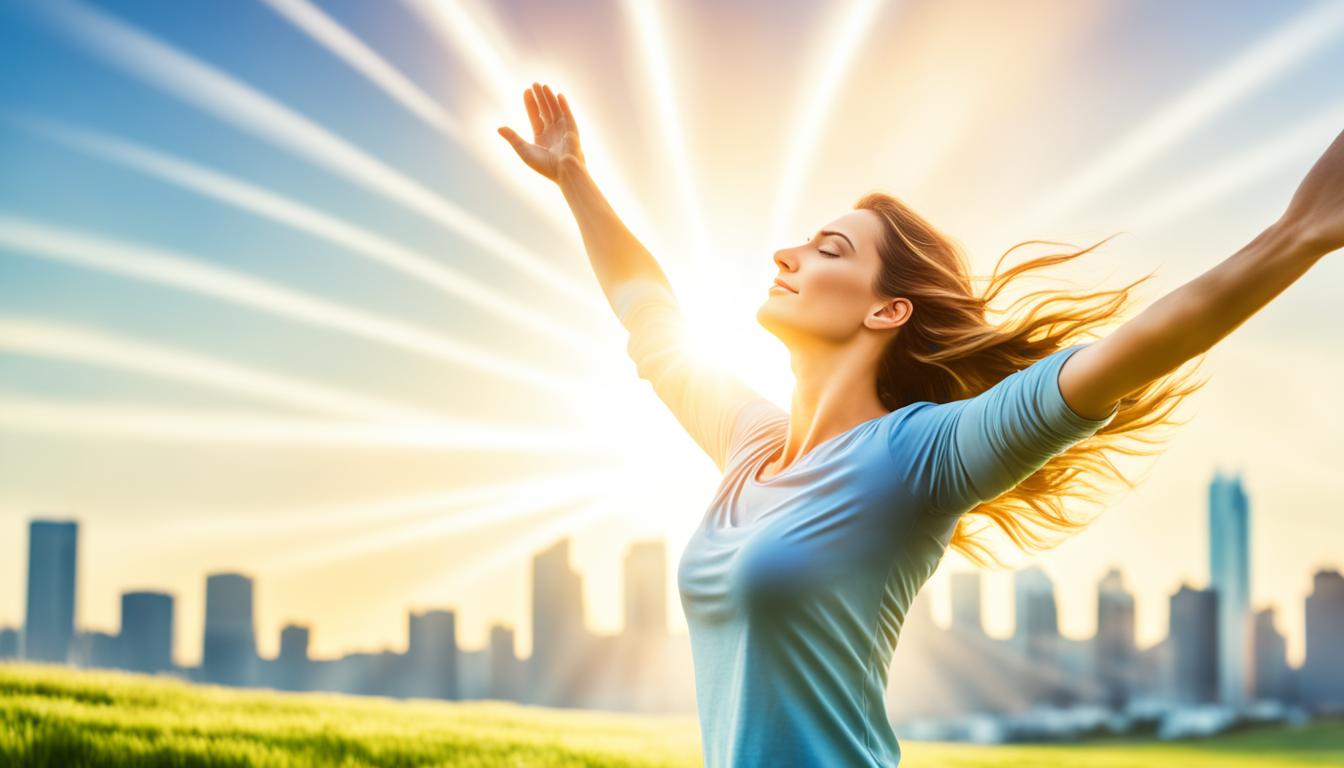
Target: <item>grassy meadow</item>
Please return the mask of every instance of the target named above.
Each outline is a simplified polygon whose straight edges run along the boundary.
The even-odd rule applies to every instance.
[[[661,717],[538,708],[498,702],[446,702],[224,688],[117,672],[0,662],[0,766],[512,766],[700,766],[698,729],[693,717]],[[1208,739],[1173,743],[1119,740],[1081,745],[979,745],[902,741],[902,765],[978,768],[1099,766],[1258,767],[1344,765],[1344,720],[1295,729],[1275,728],[1255,729]]]

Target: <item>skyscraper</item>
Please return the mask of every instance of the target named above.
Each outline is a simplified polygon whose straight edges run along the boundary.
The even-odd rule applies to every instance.
[[[521,664],[516,655],[514,630],[509,627],[496,624],[491,627],[489,638],[489,662],[490,666],[489,683],[489,697],[500,700],[520,700],[522,692]]]
[[[1031,566],[1016,573],[1014,580],[1016,604],[1016,625],[1014,639],[1029,658],[1055,659],[1059,637],[1057,607],[1052,580],[1040,566]]]
[[[280,639],[280,647],[276,662],[277,676],[276,687],[287,690],[308,690],[311,685],[311,667],[308,652],[310,637],[310,630],[307,626],[288,624],[282,628]]]
[[[1344,578],[1339,571],[1320,569],[1313,575],[1313,591],[1305,600],[1305,658],[1302,670],[1302,691],[1304,703],[1315,711],[1344,713]]]
[[[253,681],[256,657],[253,605],[253,583],[251,577],[235,573],[208,574],[206,586],[206,616],[201,671],[206,682],[230,685],[250,685]]]
[[[458,652],[454,611],[448,610],[429,610],[419,614],[412,611],[409,615],[407,663],[410,671],[409,685],[406,692],[411,696],[446,699],[458,698]]]
[[[1254,673],[1251,686],[1255,698],[1287,701],[1292,695],[1291,675],[1286,658],[1286,640],[1275,627],[1273,606],[1253,613],[1253,641],[1251,651]]]
[[[562,539],[533,557],[532,610],[533,633],[532,654],[529,664],[529,699],[535,703],[564,706],[573,704],[577,691],[576,673],[585,650],[585,622],[580,575],[569,566],[569,539]]]
[[[625,631],[627,635],[642,638],[660,638],[667,634],[666,565],[665,543],[661,540],[632,543],[624,562],[624,585]]]
[[[34,661],[68,663],[74,632],[77,547],[77,521],[33,520],[30,524],[30,537],[27,592],[22,657]]]
[[[127,591],[121,595],[120,663],[125,669],[150,674],[173,669],[172,651],[173,647],[174,600],[172,594],[150,591]]]
[[[1093,642],[1093,664],[1098,681],[1103,689],[1107,705],[1122,710],[1128,701],[1135,682],[1136,647],[1135,642],[1135,598],[1126,590],[1119,569],[1111,568],[1098,583],[1097,629]]]
[[[953,630],[979,636],[984,635],[982,620],[981,575],[978,571],[952,573],[950,582],[951,592],[952,616],[951,626]]]
[[[1184,704],[1213,703],[1218,700],[1218,631],[1217,594],[1213,589],[1197,590],[1183,584],[1170,600],[1169,641],[1172,645],[1170,659],[1171,667],[1169,677],[1173,700]]]
[[[1229,706],[1243,706],[1248,698],[1251,660],[1248,653],[1251,632],[1250,607],[1249,511],[1247,498],[1239,475],[1225,476],[1217,471],[1209,488],[1209,531],[1210,585],[1217,593],[1218,636],[1219,652],[1218,684],[1219,700]]]

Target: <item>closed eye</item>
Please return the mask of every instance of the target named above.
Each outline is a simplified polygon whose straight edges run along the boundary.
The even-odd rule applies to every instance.
[[[825,251],[818,251],[822,254],[828,256],[835,257],[839,257],[839,254],[835,254]]]

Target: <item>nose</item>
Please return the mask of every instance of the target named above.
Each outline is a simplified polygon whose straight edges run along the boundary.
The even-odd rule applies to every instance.
[[[782,270],[790,272],[796,271],[796,258],[793,254],[794,249],[790,248],[785,248],[775,252],[773,259],[777,266]]]

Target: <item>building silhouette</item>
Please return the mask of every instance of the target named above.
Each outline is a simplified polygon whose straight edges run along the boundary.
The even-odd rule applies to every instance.
[[[1281,702],[1290,700],[1293,695],[1293,683],[1286,655],[1286,639],[1275,627],[1275,611],[1273,606],[1254,612],[1251,654],[1253,661],[1252,692],[1256,699],[1276,700]]]
[[[576,672],[581,666],[586,649],[585,617],[580,576],[569,565],[569,538],[564,538],[534,556],[532,571],[532,653],[529,664],[529,698],[534,703],[561,706],[571,705],[577,699],[580,685]]]
[[[1314,573],[1312,593],[1305,600],[1305,658],[1302,670],[1302,696],[1306,705],[1318,712],[1344,712],[1344,577],[1336,570],[1321,569]]]
[[[1251,638],[1250,597],[1249,506],[1239,475],[1227,476],[1217,471],[1209,488],[1209,538],[1210,586],[1217,592],[1218,637],[1219,651],[1218,681],[1219,701],[1230,706],[1241,706],[1247,702],[1251,663],[1248,651]]]
[[[280,635],[280,649],[275,661],[275,687],[285,690],[298,691],[309,690],[312,684],[309,652],[310,628],[302,625],[288,624],[282,628]]]
[[[1059,637],[1057,607],[1052,580],[1040,566],[1031,566],[1014,574],[1014,581],[1016,621],[1014,638],[1026,656],[1033,658],[1048,659],[1054,656],[1057,650]]]
[[[228,685],[251,685],[257,664],[255,640],[253,602],[253,583],[251,577],[236,573],[218,573],[208,575],[206,585],[206,615],[201,670],[201,678],[207,682]]]
[[[410,612],[408,634],[409,638],[406,665],[409,675],[405,689],[407,695],[429,698],[458,699],[458,652],[455,613],[450,610],[428,610],[422,613]]]
[[[1170,681],[1172,700],[1182,704],[1217,703],[1219,695],[1219,678],[1217,593],[1211,589],[1197,590],[1183,583],[1170,600],[1169,638],[1172,645],[1169,658],[1171,666],[1166,678]]]
[[[1097,628],[1092,645],[1095,676],[1102,689],[1105,703],[1114,709],[1124,709],[1132,694],[1136,675],[1137,651],[1135,637],[1135,600],[1125,587],[1121,573],[1117,568],[1110,568],[1098,583]]]
[[[515,634],[512,628],[499,624],[491,625],[489,637],[489,698],[501,700],[521,700],[524,692],[523,664],[516,655]]]
[[[29,557],[25,620],[21,645],[23,658],[34,661],[64,663],[69,660],[74,631],[78,523],[71,520],[32,520],[29,529]]]
[[[975,636],[985,636],[982,620],[982,601],[981,592],[982,578],[979,571],[970,572],[955,572],[950,575],[951,605],[952,611],[951,626],[953,630]]]
[[[128,591],[121,595],[121,626],[118,644],[121,666],[128,670],[151,674],[175,669],[172,657],[174,625],[174,600],[171,594],[152,591]]]

